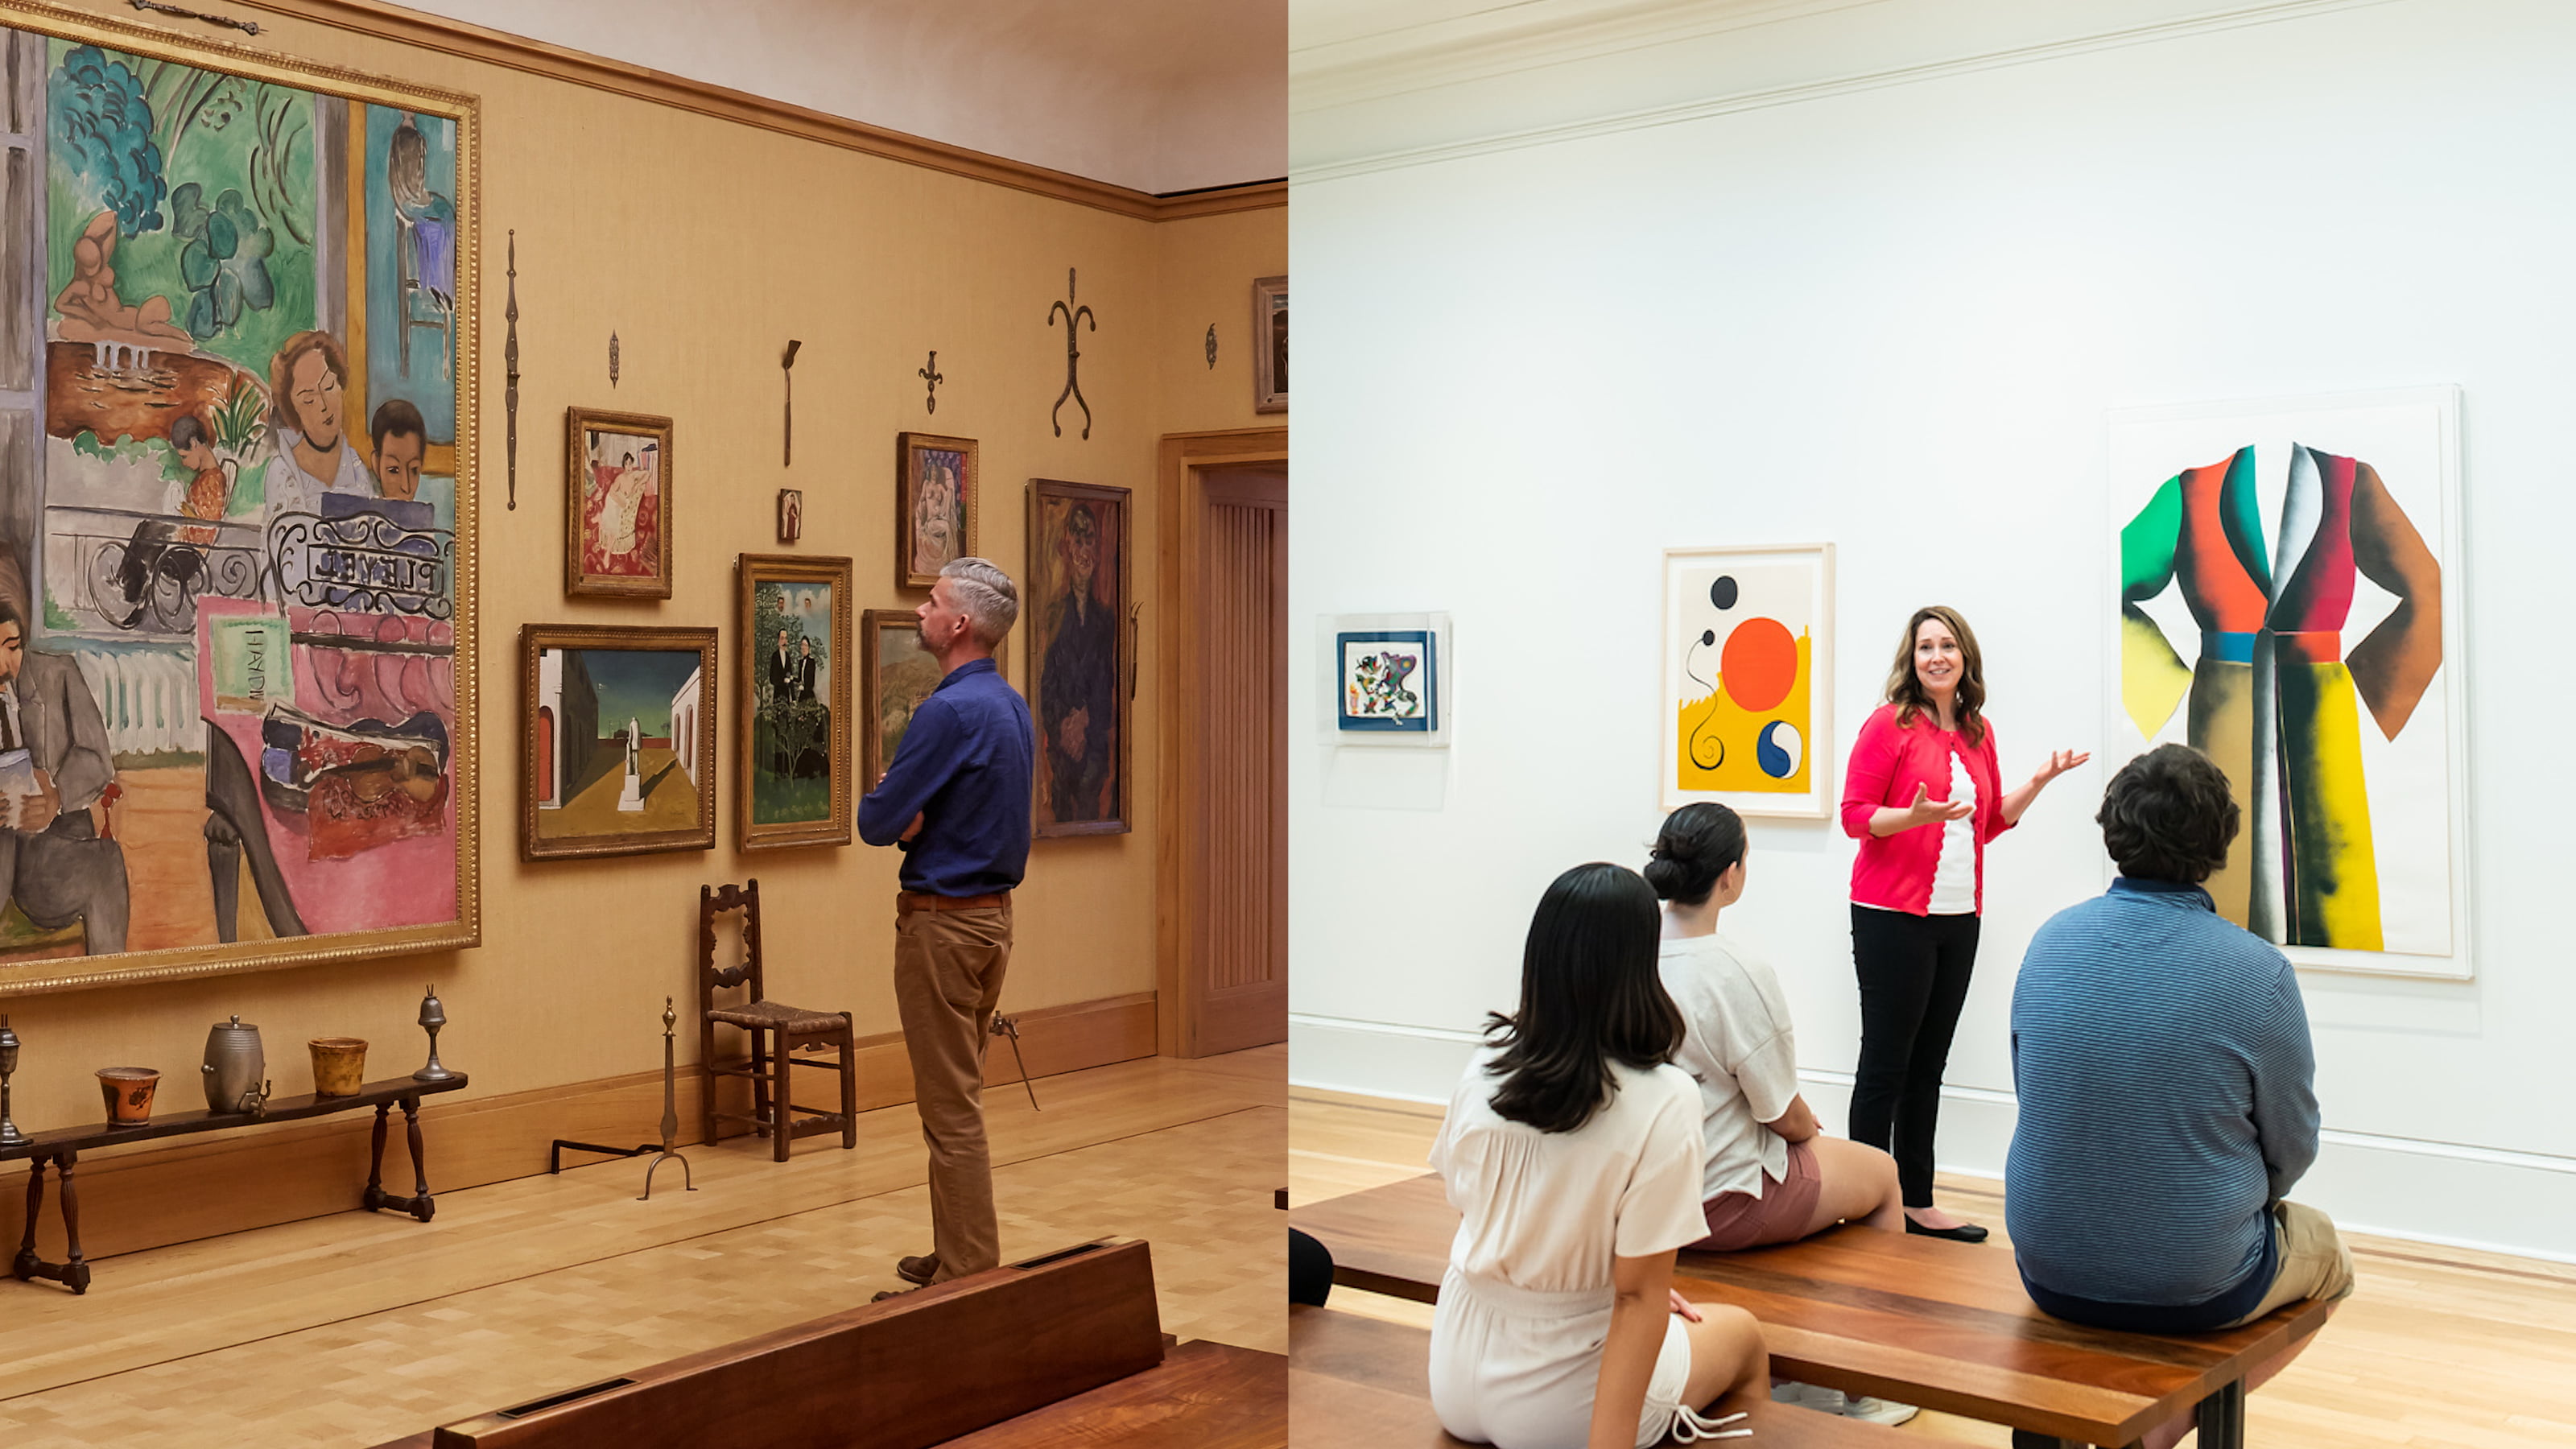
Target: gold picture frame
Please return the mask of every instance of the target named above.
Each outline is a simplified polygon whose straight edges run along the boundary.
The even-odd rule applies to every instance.
[[[715,757],[717,630],[710,628],[667,628],[529,623],[521,628],[521,859],[535,861],[712,848],[715,842]],[[651,667],[621,668],[611,677],[592,655],[649,655]],[[659,705],[664,734],[645,734],[643,720]],[[602,735],[617,713],[628,714],[630,728]],[[608,760],[610,742],[624,736],[624,761]],[[548,653],[562,656],[548,669]]]
[[[566,468],[565,591],[568,596],[666,599],[672,596],[673,536],[672,520],[674,423],[667,417],[575,407],[566,409]],[[649,574],[622,571],[650,560]]]
[[[1123,833],[1133,830],[1131,489],[1033,478],[1027,491],[1027,696],[1037,736],[1034,833],[1037,838]],[[1079,669],[1080,678],[1061,677],[1063,672]]]
[[[928,589],[936,583],[942,564],[977,553],[982,485],[977,440],[907,432],[898,435],[895,544],[895,579],[897,588]],[[926,484],[935,492],[944,486],[954,495],[944,504],[939,496],[924,498]],[[944,542],[937,535],[943,530],[950,535]]]
[[[736,842],[740,850],[848,844],[853,840],[852,683],[852,559],[744,553],[737,563],[738,677],[736,688]],[[819,745],[822,801],[813,801],[811,756]],[[829,631],[819,657],[810,647],[818,622]],[[764,586],[776,586],[776,593],[763,597]]]

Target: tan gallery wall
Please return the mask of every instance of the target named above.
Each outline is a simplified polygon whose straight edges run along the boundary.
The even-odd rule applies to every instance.
[[[734,557],[749,550],[854,558],[857,608],[911,607],[921,596],[892,585],[895,435],[913,429],[978,438],[986,490],[977,524],[980,551],[1021,574],[1025,480],[1037,476],[1136,489],[1131,547],[1155,538],[1155,441],[1164,433],[1283,423],[1251,411],[1250,280],[1287,271],[1285,209],[1153,223],[266,12],[258,49],[476,94],[481,98],[481,949],[13,999],[3,1004],[25,1044],[15,1117],[31,1129],[84,1121],[100,1110],[91,1070],[120,1063],[160,1067],[172,1110],[191,1108],[207,1027],[234,1012],[261,1026],[278,1092],[309,1091],[304,1040],[349,1033],[376,1043],[371,1076],[410,1069],[423,1052],[414,1018],[423,984],[436,981],[451,1020],[441,1050],[484,1097],[657,1069],[663,996],[690,1000],[698,886],[759,877],[774,994],[799,1004],[854,1011],[861,1035],[897,1030],[889,977],[897,854],[860,845],[740,854],[732,848],[737,698]],[[519,628],[529,621],[719,627],[723,669],[715,850],[531,865],[517,859]],[[1157,622],[1147,602],[1134,721],[1134,834],[1038,842],[1017,908],[1019,943],[1003,1007],[1022,1010],[1153,990]],[[567,600],[562,593],[564,409],[576,403],[673,417],[675,596],[658,604]],[[1064,331],[1047,323],[1072,267],[1100,326],[1082,335],[1081,390],[1095,417],[1088,442],[1070,399],[1057,437],[1048,410],[1065,381]],[[516,229],[521,370],[518,508],[506,507],[503,355],[507,233]],[[781,353],[797,337],[795,464],[781,466]],[[791,550],[774,541],[775,490],[804,490],[805,537]],[[1153,600],[1156,563],[1147,545],[1132,554],[1132,598]],[[931,415],[917,371],[934,348],[943,377]],[[1027,652],[1015,630],[1007,671],[1025,687]],[[621,342],[620,382],[606,375],[611,331]],[[85,10],[124,19],[128,5],[92,0]],[[1213,369],[1203,355],[1210,322],[1221,344]]]

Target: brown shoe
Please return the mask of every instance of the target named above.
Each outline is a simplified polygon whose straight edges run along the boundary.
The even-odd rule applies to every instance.
[[[902,1257],[897,1262],[895,1270],[898,1277],[910,1283],[921,1286],[929,1286],[936,1277],[939,1266],[936,1254]]]

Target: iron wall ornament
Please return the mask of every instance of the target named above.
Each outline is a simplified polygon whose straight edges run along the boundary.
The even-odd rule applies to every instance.
[[[613,388],[618,384],[620,366],[620,341],[616,332],[612,331],[608,352],[608,376]]]
[[[927,385],[926,411],[935,415],[936,407],[935,389],[945,379],[936,367],[936,350],[931,350],[924,368],[918,370],[916,375],[924,379]],[[1050,314],[1050,326],[1053,319]]]
[[[504,353],[505,371],[505,403],[507,414],[507,447],[508,509],[515,510],[519,390],[519,347],[517,325],[520,314],[515,294],[515,229],[509,231],[508,264],[508,297],[505,315],[508,327]]]
[[[1218,353],[1218,342],[1215,324],[1210,323],[1205,336],[1204,350],[1207,368],[1212,370],[1215,365]]]
[[[792,466],[792,442],[793,420],[792,395],[792,369],[802,345],[801,340],[789,339],[782,360],[782,370],[785,377],[785,397],[783,466]]]
[[[137,11],[156,12],[240,30],[247,34],[258,35],[262,28],[258,23],[184,8],[157,0],[129,0]]]
[[[1067,355],[1068,375],[1065,387],[1051,411],[1051,422],[1056,436],[1061,436],[1062,428],[1057,418],[1063,402],[1069,397],[1081,407],[1085,420],[1081,438],[1087,440],[1091,431],[1092,414],[1078,387],[1078,365],[1080,354],[1077,341],[1079,325],[1086,320],[1097,331],[1096,316],[1088,305],[1075,306],[1076,271],[1068,268],[1068,297],[1052,305],[1047,321],[1051,328],[1058,313],[1064,314],[1067,331]]]

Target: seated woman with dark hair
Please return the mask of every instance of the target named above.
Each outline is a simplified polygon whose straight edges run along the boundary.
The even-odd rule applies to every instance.
[[[1697,802],[1667,817],[1643,877],[1666,902],[1659,965],[1661,981],[1685,1020],[1685,1036],[1673,1060],[1697,1082],[1704,1154],[1702,1197],[1707,1235],[1689,1246],[1700,1250],[1729,1251],[1796,1240],[1848,1220],[1893,1233],[1904,1231],[1901,1187],[1893,1158],[1875,1147],[1821,1135],[1819,1120],[1798,1091],[1794,1033],[1784,995],[1770,965],[1717,932],[1719,914],[1742,898],[1747,884],[1747,836],[1739,816],[1723,804]],[[1893,1425],[1914,1417],[1914,1406],[1795,1384],[1777,1396],[1817,1409]]]
[[[1563,873],[1541,898],[1527,938],[1519,1010],[1489,1018],[1488,1039],[1461,1081],[1430,1157],[1462,1219],[1439,1296],[1431,1340],[1430,1397],[1442,1425],[1458,1438],[1515,1449],[1618,1449],[1706,1437],[1719,1427],[1694,1410],[1763,1381],[1767,1357],[1757,1325],[1741,1308],[1690,1304],[1670,1288],[1676,1250],[1703,1235],[1698,1094],[1688,1075],[1668,1062],[1685,1028],[1656,976],[1654,892],[1631,870],[1598,862]]]

